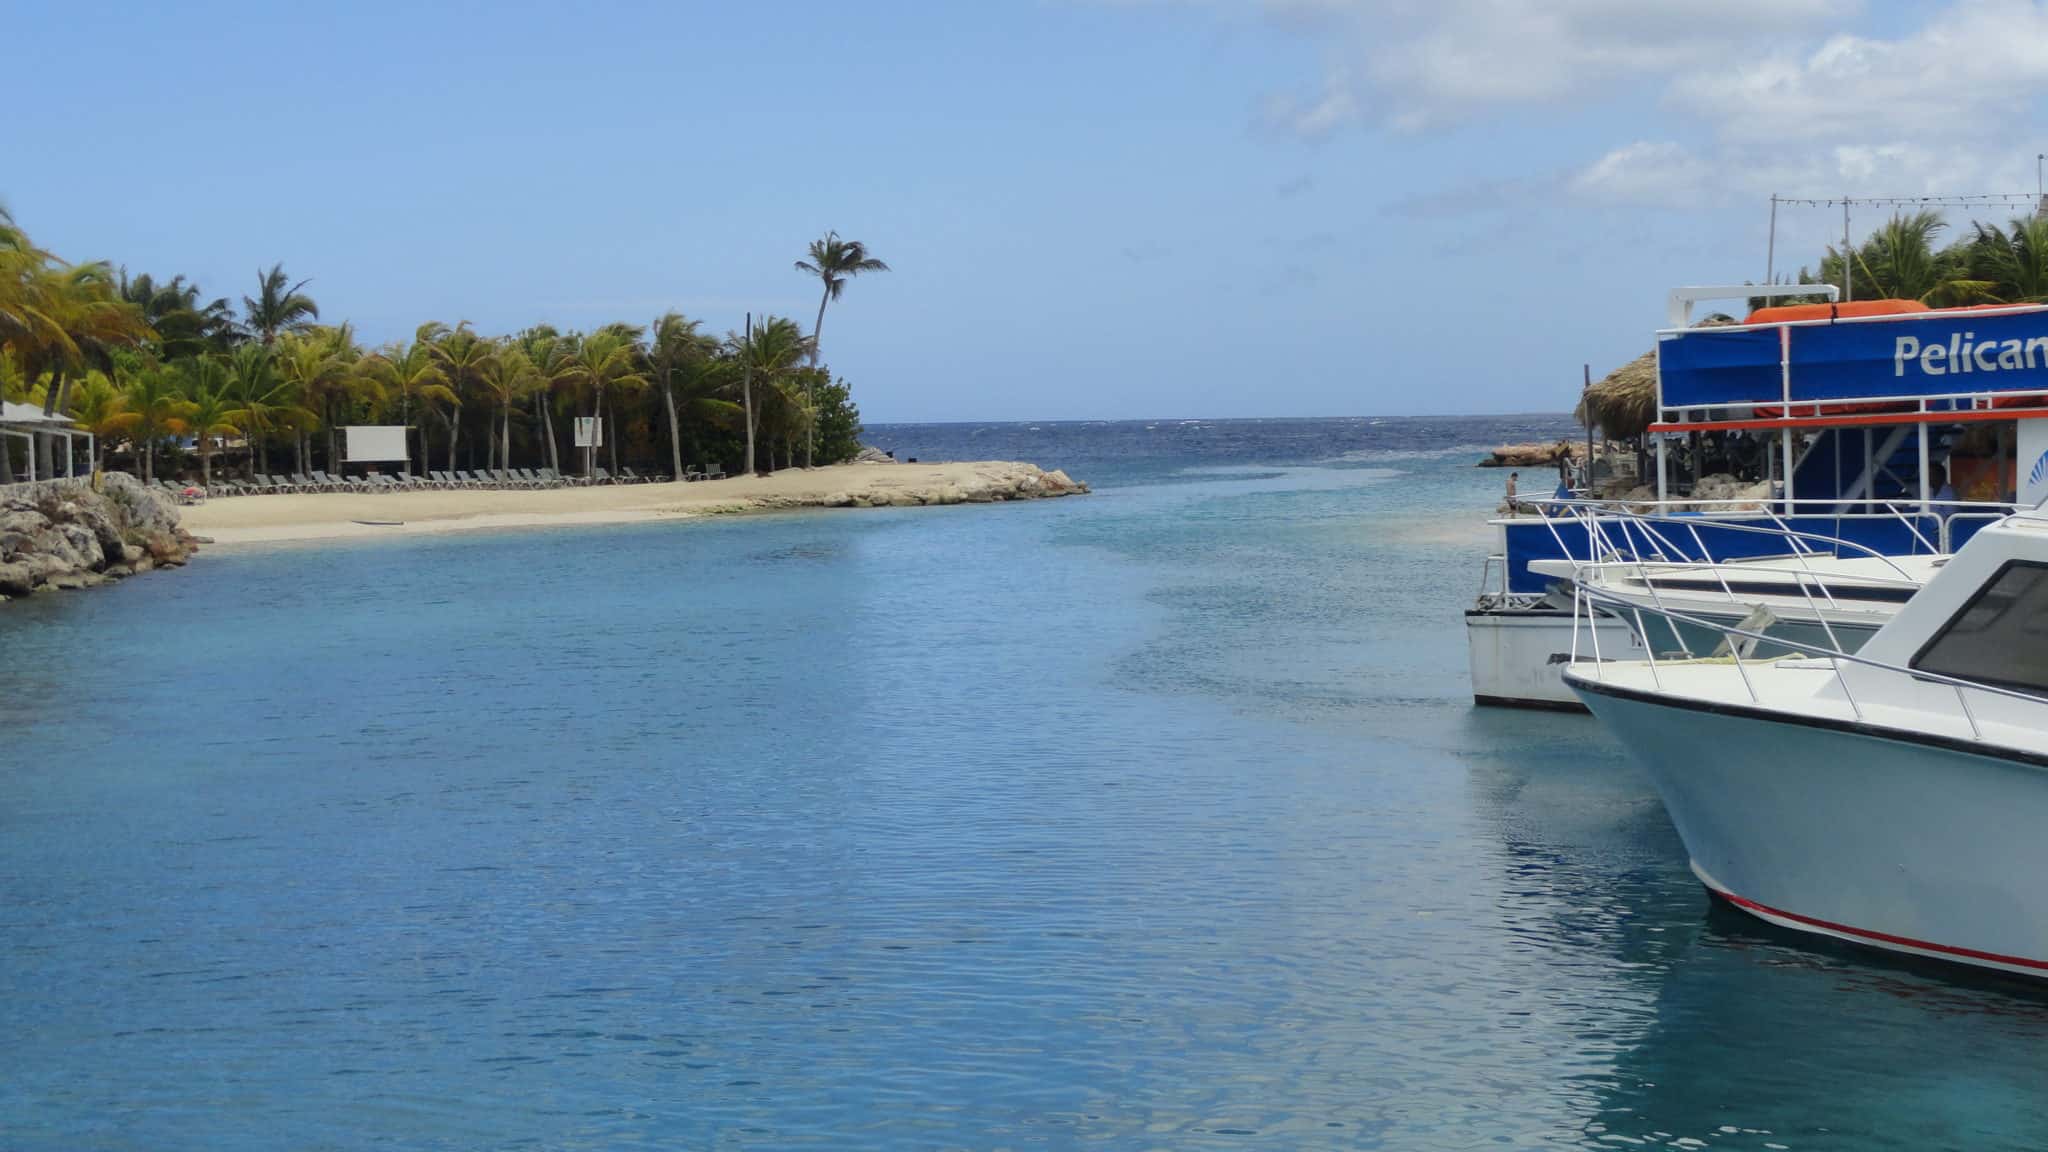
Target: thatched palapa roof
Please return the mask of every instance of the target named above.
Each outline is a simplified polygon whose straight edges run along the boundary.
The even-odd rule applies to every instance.
[[[1608,438],[1631,439],[1641,436],[1656,417],[1657,354],[1654,349],[1615,370],[1586,389],[1574,412],[1574,419],[1582,425],[1590,423],[1601,428]],[[1716,312],[1693,327],[1716,327],[1738,323],[1731,317]]]

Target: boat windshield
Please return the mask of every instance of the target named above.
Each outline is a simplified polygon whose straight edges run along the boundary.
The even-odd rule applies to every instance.
[[[2006,563],[1923,647],[1910,664],[1913,669],[2027,691],[2048,692],[2048,564],[2017,560]]]

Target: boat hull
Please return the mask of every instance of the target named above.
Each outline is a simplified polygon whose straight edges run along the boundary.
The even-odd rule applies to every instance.
[[[1583,711],[1585,706],[1565,684],[1561,673],[1572,650],[1576,618],[1571,610],[1545,609],[1467,610],[1466,617],[1470,671],[1475,703],[1483,705]],[[1600,652],[1607,658],[1640,658],[1640,648],[1632,645],[1632,632],[1620,620],[1598,618]],[[1593,643],[1585,632],[1586,616],[1576,616],[1580,659],[1591,659]]]
[[[1988,755],[1966,741],[1908,735],[1854,723],[1693,701],[1575,680],[1574,690],[1647,769],[1703,883],[1728,902],[1776,925],[1899,952],[2048,979],[2048,836],[2048,762],[2013,754]]]

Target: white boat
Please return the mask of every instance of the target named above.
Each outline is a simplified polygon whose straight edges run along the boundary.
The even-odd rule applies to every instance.
[[[1583,541],[1586,558],[1526,559],[1523,570],[1548,582],[1544,592],[1516,592],[1505,585],[1482,590],[1477,605],[1466,613],[1468,652],[1476,704],[1583,710],[1583,705],[1563,680],[1563,670],[1574,661],[1640,658],[1647,646],[1657,655],[1708,655],[1721,637],[1627,608],[1666,609],[1730,627],[1747,622],[1775,638],[1857,650],[1947,558],[1935,555],[1889,557],[1852,541],[1794,529],[1774,516],[1762,524],[1643,514],[1582,502],[1557,502],[1544,522],[1573,529],[1554,533],[1559,550],[1571,554],[1574,541]],[[1605,593],[1598,609],[1575,594],[1583,585]],[[1716,560],[1718,547],[1727,547],[1746,559]],[[1507,569],[1490,558],[1486,579]],[[1894,519],[1910,531],[1913,517],[1898,513]]]
[[[1775,660],[1725,658],[1587,663],[1570,668],[1566,682],[1647,768],[1687,849],[1693,872],[1716,897],[1774,924],[1888,950],[2035,976],[2048,976],[2048,774],[2048,512],[2017,514],[1979,532],[1854,655],[1814,646]],[[1732,629],[1733,639],[1761,640],[1760,633]]]

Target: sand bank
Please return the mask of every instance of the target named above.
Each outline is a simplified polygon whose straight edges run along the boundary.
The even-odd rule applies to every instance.
[[[316,493],[228,497],[183,509],[182,525],[189,532],[223,545],[361,537],[382,537],[469,530],[607,524],[810,507],[867,507],[978,503],[1057,496],[1088,491],[1062,474],[1017,461],[924,464],[851,464],[708,481],[533,490],[434,490],[387,493]]]

